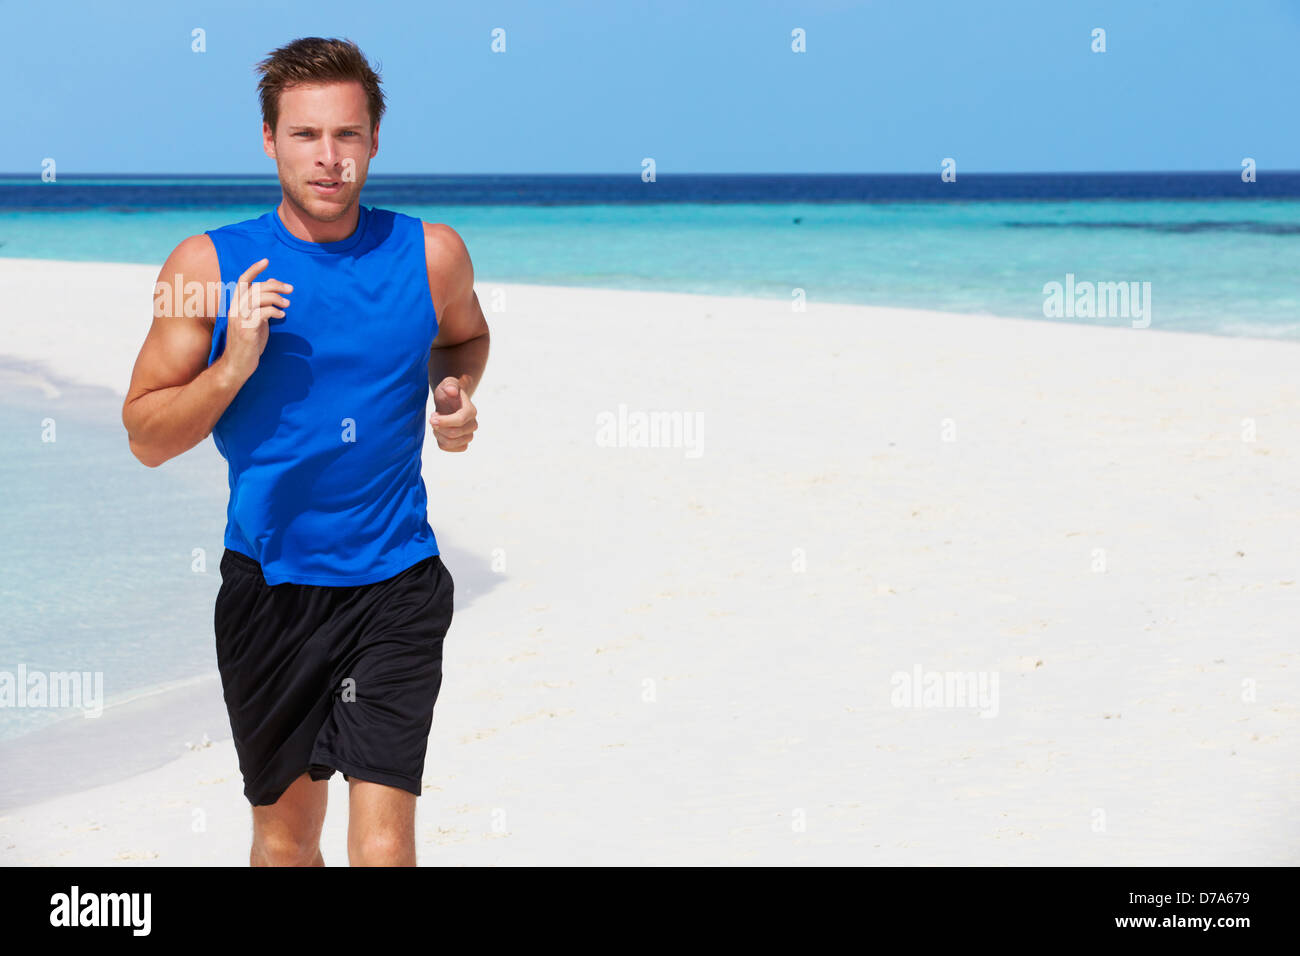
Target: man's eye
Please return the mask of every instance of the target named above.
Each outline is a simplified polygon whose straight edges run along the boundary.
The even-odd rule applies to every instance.
[[[354,131],[343,131],[343,135],[350,136],[354,136],[359,135]]]

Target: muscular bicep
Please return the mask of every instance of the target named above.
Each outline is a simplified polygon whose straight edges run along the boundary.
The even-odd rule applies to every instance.
[[[190,237],[177,246],[161,269],[152,295],[153,319],[134,366],[126,403],[154,390],[187,384],[206,368],[211,346],[212,325],[219,299],[220,271],[215,249],[210,238],[201,235]]]
[[[442,314],[438,316],[438,331],[432,343],[434,349],[458,344],[489,333],[488,327],[476,294],[471,286],[467,293],[444,304]]]
[[[446,225],[425,223],[426,263],[438,326],[437,334],[432,343],[434,349],[455,345],[486,334],[489,330],[475,291],[473,266],[464,243],[454,230]]]

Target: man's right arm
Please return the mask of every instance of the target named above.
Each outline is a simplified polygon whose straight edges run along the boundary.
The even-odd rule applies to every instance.
[[[131,452],[146,466],[155,467],[197,445],[208,436],[248,376],[236,373],[222,357],[208,367],[213,324],[220,299],[220,269],[214,243],[205,233],[187,238],[176,247],[160,271],[158,282],[171,286],[172,294],[155,297],[154,319],[135,363],[122,414]],[[203,290],[201,315],[186,315],[184,289],[197,281]]]

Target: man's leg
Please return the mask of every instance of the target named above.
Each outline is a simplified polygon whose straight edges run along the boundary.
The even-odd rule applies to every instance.
[[[319,845],[327,805],[328,780],[312,780],[308,773],[302,773],[273,805],[253,806],[253,843],[250,853],[250,866],[325,866]]]
[[[348,847],[350,866],[416,866],[414,826],[417,795],[402,789],[350,777]]]

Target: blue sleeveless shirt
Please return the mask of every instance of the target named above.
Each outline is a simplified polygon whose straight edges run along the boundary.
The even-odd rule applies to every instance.
[[[229,302],[240,274],[263,257],[270,262],[255,281],[277,279],[293,285],[284,318],[270,318],[268,340],[258,366],[212,429],[214,443],[227,462],[230,493],[224,545],[261,563],[266,584],[359,585],[381,581],[440,551],[427,517],[427,496],[420,470],[429,393],[428,360],[438,326],[428,284],[422,221],[399,213],[359,205],[358,227],[349,238],[317,244],[292,236],[274,209],[261,217],[207,231],[217,251],[223,288],[208,361],[209,366],[224,352]]]

